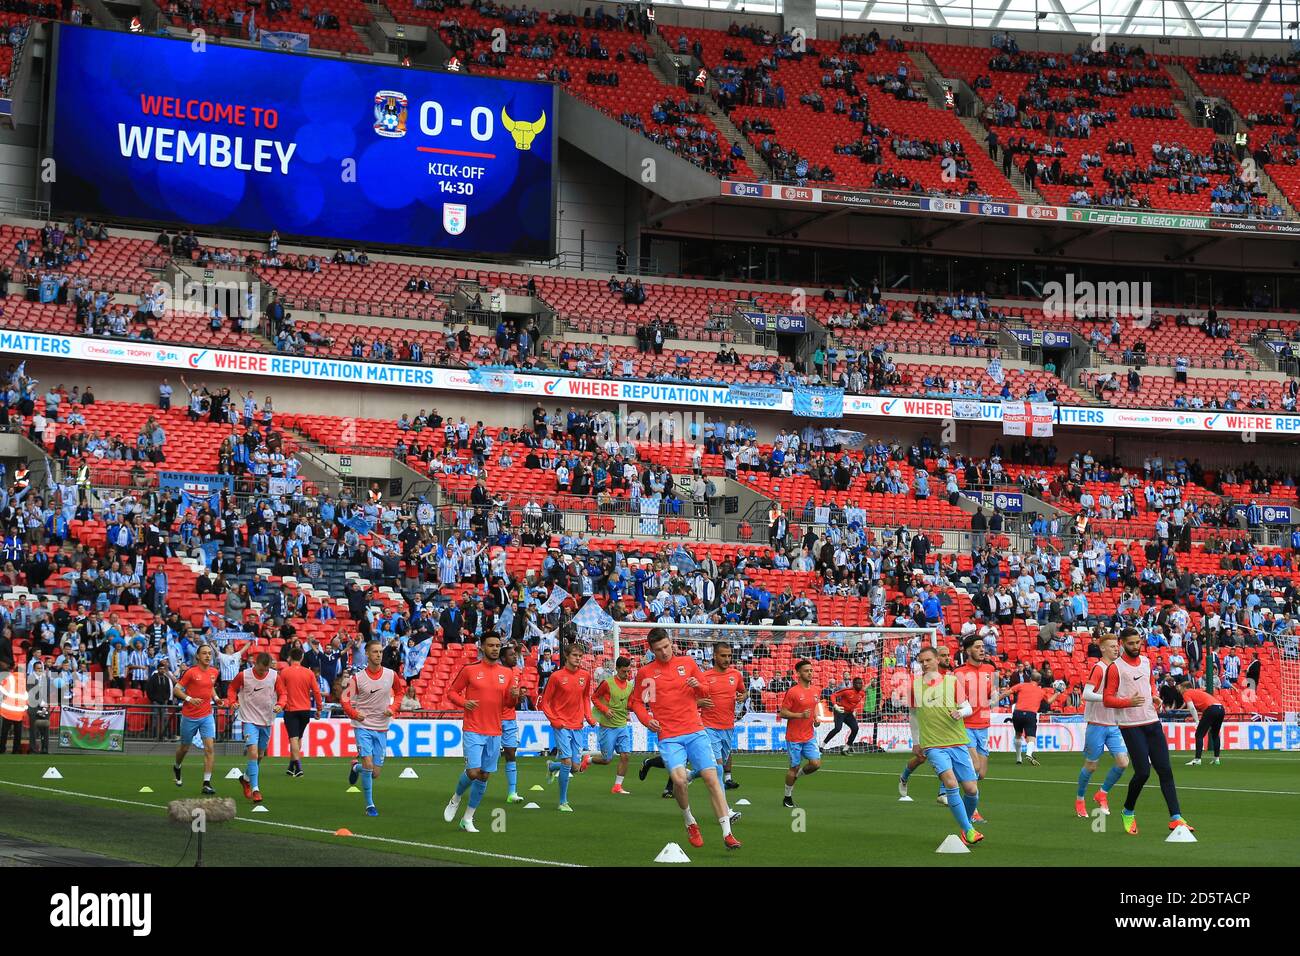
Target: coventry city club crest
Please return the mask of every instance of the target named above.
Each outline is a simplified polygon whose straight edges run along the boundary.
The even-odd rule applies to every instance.
[[[399,138],[405,136],[408,116],[408,101],[405,93],[384,90],[376,93],[374,99],[374,130],[378,135],[390,138]]]

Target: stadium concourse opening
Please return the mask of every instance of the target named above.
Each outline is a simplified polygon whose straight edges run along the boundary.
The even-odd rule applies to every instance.
[[[11,161],[0,189],[0,736],[0,862],[37,873],[14,891],[91,902],[96,927],[112,892],[157,894],[156,920],[190,912],[210,868],[456,866],[459,896],[474,868],[544,866],[560,885],[597,866],[689,870],[856,867],[867,882],[893,867],[1095,868],[1084,919],[1176,918],[1234,927],[1262,911],[1234,880],[1291,863],[1300,705],[1300,372],[1296,274],[1300,60],[1261,4],[1247,29],[1197,13],[1202,32],[1155,29],[1136,6],[1105,38],[1080,35],[1059,3],[1045,21],[1014,0],[987,31],[895,16],[791,1],[767,13],[671,5],[326,0],[302,11],[274,1],[142,9],[131,26],[102,4],[8,11],[0,57],[0,141]],[[1194,898],[1166,879],[1169,868],[1221,878],[1216,895]],[[405,880],[344,884],[366,902]]]

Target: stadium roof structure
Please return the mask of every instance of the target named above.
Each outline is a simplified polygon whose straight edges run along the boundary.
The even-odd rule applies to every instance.
[[[1214,2],[1210,0],[900,0],[815,0],[818,18],[1024,31],[1033,30],[1099,35],[1108,38],[1147,36],[1257,40],[1291,40],[1300,48],[1300,5],[1294,0],[1249,0],[1245,2]],[[747,14],[782,14],[785,0],[657,0],[655,5]]]

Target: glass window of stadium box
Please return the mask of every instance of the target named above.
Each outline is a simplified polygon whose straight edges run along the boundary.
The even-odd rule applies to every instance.
[[[655,237],[656,246],[675,244],[680,251],[681,274],[708,277],[726,281],[773,281],[790,285],[843,286],[850,275],[863,284],[878,276],[883,288],[899,291],[940,291],[981,290],[989,295],[1036,296],[1048,282],[1063,282],[1071,272],[1077,281],[1151,282],[1154,303],[1186,308],[1207,308],[1211,303],[1222,308],[1257,308],[1300,301],[1300,280],[1295,275],[1188,268],[1184,266],[1127,268],[1058,260],[1052,262],[918,254],[913,252],[884,252],[765,243],[722,242]]]

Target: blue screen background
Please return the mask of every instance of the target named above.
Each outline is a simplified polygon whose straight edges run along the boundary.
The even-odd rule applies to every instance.
[[[56,174],[50,202],[57,211],[229,229],[335,239],[362,244],[388,244],[548,259],[553,253],[555,98],[552,86],[206,44],[198,53],[189,42],[60,25],[53,141]],[[118,124],[242,136],[245,159],[250,159],[255,138],[297,143],[286,177],[272,149],[272,174],[200,165],[194,158],[178,164],[121,155]],[[141,95],[203,100],[278,110],[278,127],[271,129],[243,126],[144,114]],[[374,95],[381,90],[401,91],[409,102],[405,137],[385,138],[374,131]],[[486,167],[471,196],[443,192],[427,168],[434,162]],[[503,106],[514,120],[534,121],[545,112],[546,125],[527,151],[519,150],[501,118]],[[442,134],[429,137],[420,130],[420,104],[430,99],[443,105]],[[492,112],[492,138],[485,143],[470,136],[471,110],[481,106]],[[443,228],[443,203],[466,205],[465,232],[453,236]],[[491,159],[420,152],[420,146],[495,154]],[[355,160],[355,182],[344,182],[344,160]]]

